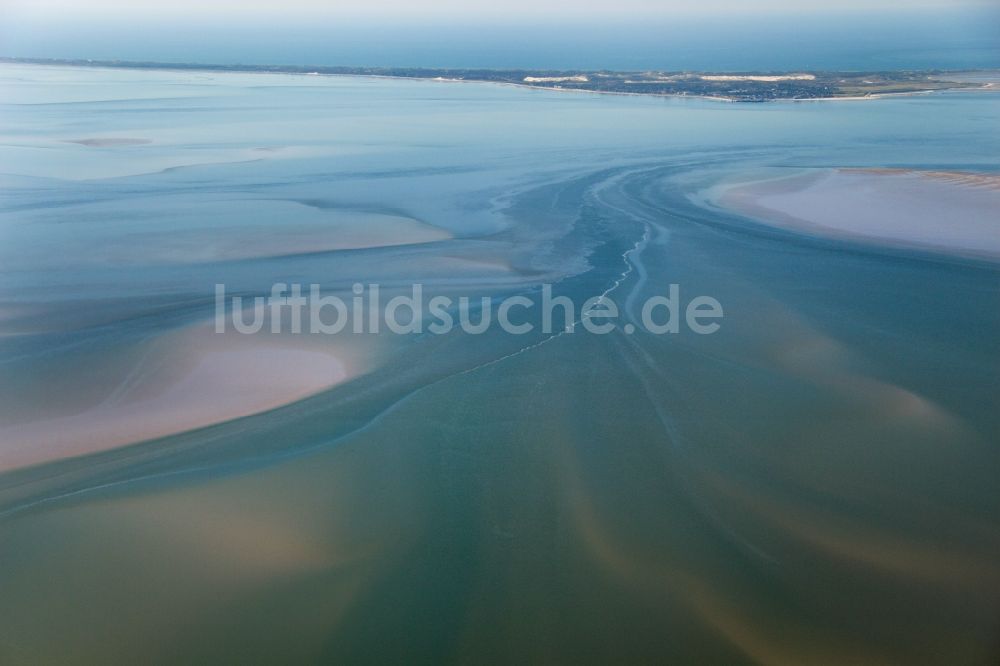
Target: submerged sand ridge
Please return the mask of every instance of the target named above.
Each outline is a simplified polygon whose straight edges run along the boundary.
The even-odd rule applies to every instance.
[[[812,234],[865,241],[970,257],[1000,261],[1000,174],[934,170],[845,168],[814,171],[774,179],[737,184],[723,188],[715,198],[716,203],[762,222]]]
[[[875,103],[753,107],[547,94],[469,85],[441,91],[416,82],[218,74],[216,83],[181,74],[92,70],[114,90],[53,83],[30,95],[154,98],[107,114],[107,105],[4,106],[11,125],[38,137],[37,147],[0,146],[17,172],[5,176],[4,289],[0,303],[0,423],[10,427],[64,418],[42,443],[75,431],[105,445],[83,414],[139,429],[167,417],[192,420],[216,395],[227,409],[307,364],[301,377],[377,368],[299,403],[165,439],[1,474],[0,650],[4,663],[267,662],[447,661],[600,659],[644,663],[926,663],[995,662],[1000,550],[996,480],[1000,412],[994,393],[1000,264],[918,259],[784,233],[692,203],[686,195],[743,171],[745,181],[801,173],[760,164],[974,164],[1000,152],[1000,137],[989,130],[1000,110],[980,93]],[[210,313],[212,284],[245,296],[268,293],[273,283],[320,283],[324,292],[350,297],[354,281],[401,293],[414,281],[454,297],[527,293],[542,279],[577,305],[606,291],[629,321],[670,285],[718,299],[726,311],[719,335],[588,334],[583,328],[541,344],[491,329],[481,336],[378,336],[392,353],[260,334],[239,339],[187,337]],[[368,210],[454,228],[455,240],[358,251],[289,254],[335,238],[321,231]],[[118,134],[155,138],[153,147],[95,148],[53,143],[59,139]],[[253,146],[310,144],[326,155],[272,155]],[[211,161],[216,165],[154,173],[153,166]],[[862,174],[858,181],[910,181],[910,176]],[[911,188],[955,186],[915,175]],[[148,173],[99,182],[92,176]]]
[[[153,143],[150,139],[141,138],[119,137],[94,137],[89,138],[70,140],[64,141],[67,143],[72,143],[90,147],[109,147],[128,146],[143,145]]]

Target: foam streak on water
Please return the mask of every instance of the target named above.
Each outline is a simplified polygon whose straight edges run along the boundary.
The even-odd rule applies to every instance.
[[[729,186],[835,167],[997,173],[999,107],[987,93],[954,93],[857,103],[721,105],[706,102],[560,94],[486,85],[241,74],[106,71],[4,65],[0,75],[0,432],[42,432],[53,423],[78,423],[27,442],[42,465],[11,463],[12,439],[0,441],[0,658],[3,663],[572,662],[619,663],[987,663],[996,656],[1000,549],[998,358],[1000,273],[995,262],[759,223],[718,203]],[[429,295],[537,295],[545,282],[580,305],[593,295],[614,300],[624,315],[612,334],[560,333],[333,337],[277,334],[231,344],[201,333],[213,315],[215,283],[243,296],[266,295],[274,282],[313,283],[348,298],[353,282],[381,283],[385,299],[417,281]],[[726,315],[716,335],[627,333],[648,297],[665,294],[678,283],[683,301],[706,294],[722,302]],[[112,428],[132,408],[143,426],[170,421],[184,431],[127,446],[88,427]],[[240,388],[204,380],[236,359]],[[206,404],[234,409],[216,422],[189,418]],[[321,358],[337,369],[336,381],[323,382]]]

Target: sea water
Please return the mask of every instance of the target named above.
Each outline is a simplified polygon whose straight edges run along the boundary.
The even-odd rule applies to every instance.
[[[389,294],[419,282],[435,293],[533,296],[545,282],[577,303],[606,292],[633,322],[643,301],[678,284],[684,294],[712,295],[726,312],[717,334],[509,334],[388,336],[370,372],[287,406],[178,435],[0,474],[0,659],[6,663],[168,661],[484,662],[985,662],[996,656],[1000,542],[998,356],[1000,273],[995,264],[818,238],[773,229],[705,204],[705,191],[724,182],[817,167],[903,167],[996,172],[1000,107],[996,94],[974,91],[860,101],[743,105],[708,101],[562,93],[494,85],[382,79],[4,65],[0,70],[0,424],[9,425],[83,413],[135,379],[146,345],[213,317],[215,284],[248,296],[268,293],[275,281],[311,283],[349,297],[353,283],[381,283]],[[331,248],[330,228],[375,228],[388,218],[428,225],[448,238],[383,247]]]

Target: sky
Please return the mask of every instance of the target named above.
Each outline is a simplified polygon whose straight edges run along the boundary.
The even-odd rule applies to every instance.
[[[68,15],[122,17],[129,16],[182,15],[192,18],[219,15],[231,18],[259,16],[277,16],[291,19],[318,15],[367,16],[431,16],[456,19],[495,16],[561,15],[582,18],[593,16],[611,17],[640,14],[649,16],[706,15],[729,13],[799,13],[866,10],[870,12],[893,11],[911,11],[915,9],[954,9],[995,4],[994,0],[502,0],[293,0],[0,0],[0,11],[9,21],[19,18],[64,17]]]
[[[662,70],[667,71],[826,70],[955,69],[1000,67],[1000,0],[0,0],[0,56],[39,58],[148,61],[184,63],[330,65],[396,67]]]

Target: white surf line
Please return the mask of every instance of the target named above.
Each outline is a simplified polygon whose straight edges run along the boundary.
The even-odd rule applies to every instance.
[[[595,305],[581,313],[581,317],[570,324],[564,330],[538,342],[506,355],[445,377],[418,389],[409,395],[447,379],[467,374],[501,362],[537,348],[568,333],[595,309],[607,296],[621,285],[633,271],[640,272],[640,279],[644,282],[646,278],[645,268],[638,257],[648,244],[650,237],[650,223],[640,219],[636,215],[597,197],[601,205],[623,215],[640,221],[644,227],[644,232],[641,238],[635,242],[633,246],[620,256],[627,266],[620,276],[599,296]],[[601,183],[590,191],[592,195],[631,175],[655,169],[655,167],[635,169],[621,173]],[[670,233],[658,224],[653,224],[662,233]],[[634,261],[638,260],[640,268],[636,268]]]
[[[645,215],[641,216],[610,203],[599,195],[600,191],[610,187],[611,182],[605,182],[601,188],[594,192],[594,196],[605,208],[609,208],[626,217],[635,219],[643,224],[644,230],[643,236],[636,243],[632,249],[623,254],[623,258],[628,262],[638,275],[638,279],[626,299],[625,306],[625,314],[633,324],[637,321],[633,313],[635,301],[647,280],[647,274],[641,256],[647,247],[651,237],[651,222],[642,219]],[[641,169],[624,173],[612,180],[619,181],[630,175],[649,170]],[[628,274],[623,274],[618,284],[626,278]],[[663,231],[659,225],[655,225],[659,231]],[[602,296],[599,302],[604,302]]]
[[[635,252],[632,256],[631,260],[638,276],[637,280],[626,298],[625,305],[625,313],[628,319],[634,324],[636,320],[634,312],[636,301],[647,281],[647,273],[641,257],[647,246],[650,239],[650,226],[646,223],[641,247],[637,247]]]
[[[632,247],[624,252],[621,257],[627,267],[612,284],[599,295],[595,304],[582,312],[580,318],[573,321],[563,330],[537,342],[498,358],[483,363],[440,379],[439,381],[465,375],[496,364],[538,348],[545,344],[570,332],[594,311],[604,300],[608,296],[622,284],[632,272],[634,267],[629,256],[648,243],[648,225],[643,223],[646,229],[642,237],[634,243]],[[612,180],[620,179],[634,172],[628,172],[614,177]],[[612,206],[607,206],[627,216],[632,216]],[[433,383],[420,388],[432,387]],[[601,185],[608,185],[606,181]]]
[[[594,308],[592,307],[561,331],[530,345],[500,357],[461,371],[447,375],[415,389],[397,399],[375,415],[366,423],[354,429],[313,445],[237,461],[232,467],[255,467],[298,457],[334,445],[343,440],[363,433],[382,421],[408,400],[422,392],[448,380],[475,372],[536,349],[572,331]],[[124,479],[79,489],[14,506],[0,512],[0,519],[35,507],[99,491],[147,481],[159,480],[217,470],[219,465],[194,467]],[[627,267],[616,280],[598,297],[600,302],[619,286],[634,270],[629,256],[638,249],[644,240],[648,240],[648,226],[647,231],[633,246],[621,255]],[[236,420],[265,413],[260,412],[235,419]],[[223,424],[213,424],[204,427],[215,427]]]
[[[239,460],[228,466],[230,471],[268,465],[306,455],[315,451],[332,446],[348,438],[362,434],[374,427],[412,398],[423,392],[448,380],[468,374],[496,364],[534,349],[569,332],[564,330],[538,342],[498,358],[480,364],[476,366],[441,377],[427,384],[418,387],[395,400],[363,424],[349,431],[307,447],[299,447],[292,450],[274,452],[270,454]],[[0,519],[40,506],[109,489],[127,486],[144,482],[180,477],[219,470],[220,464],[173,470],[113,481],[42,498],[22,504],[17,504],[0,512]],[[219,426],[223,424],[213,424],[205,427]],[[263,412],[246,416],[257,416]],[[182,435],[187,433],[176,433]]]
[[[423,392],[448,380],[475,372],[528,352],[571,332],[572,328],[581,323],[582,317],[567,326],[564,330],[518,350],[467,369],[450,374],[419,387],[397,399],[375,415],[366,423],[354,429],[313,445],[237,461],[233,467],[253,467],[270,464],[298,457],[334,445],[343,440],[363,433],[374,427],[410,399]],[[217,470],[219,465],[194,467],[124,479],[79,489],[64,493],[13,506],[0,512],[0,519],[35,507],[107,489],[127,486],[132,484],[189,475]],[[601,295],[607,296],[624,279],[624,275]],[[629,267],[624,274],[631,272]],[[255,416],[264,412],[246,416]],[[213,424],[207,427],[223,424]]]
[[[643,222],[644,232],[640,239],[635,242],[632,247],[624,252],[621,256],[627,267],[617,279],[613,282],[611,286],[598,296],[595,305],[582,312],[581,319],[572,324],[581,323],[583,318],[588,318],[597,306],[602,305],[604,300],[608,295],[619,287],[631,274],[636,267],[632,254],[638,256],[648,243],[649,235],[649,225]]]
[[[598,296],[594,305],[581,312],[580,317],[569,324],[561,331],[530,345],[503,356],[448,376],[438,381],[464,375],[488,367],[538,348],[547,343],[573,331],[577,325],[582,324],[584,318],[589,318],[591,314],[598,306],[602,305],[605,298],[625,281],[633,270],[633,265],[630,260],[630,255],[646,242],[648,236],[645,232],[643,237],[621,255],[622,259],[626,263],[626,268],[613,283]]]

